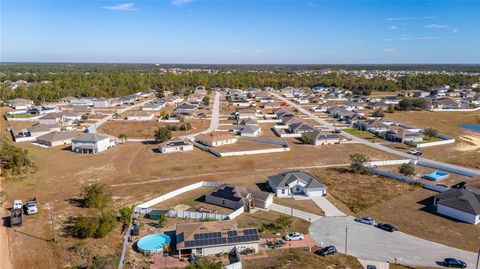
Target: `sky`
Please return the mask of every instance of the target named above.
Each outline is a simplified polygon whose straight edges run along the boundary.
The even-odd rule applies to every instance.
[[[392,0],[388,1],[376,0],[307,0],[156,0],[128,1],[63,0],[0,0],[0,62],[90,62],[113,63],[194,63],[217,64],[359,64],[442,63],[480,63],[480,0]]]

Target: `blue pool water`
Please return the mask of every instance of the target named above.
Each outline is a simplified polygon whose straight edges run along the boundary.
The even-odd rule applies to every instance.
[[[446,179],[444,178],[448,177],[448,173],[443,172],[439,171],[435,171],[435,172],[429,174],[425,174],[424,177],[430,180],[437,180]]]
[[[143,251],[160,251],[164,248],[162,247],[166,244],[169,245],[171,240],[169,236],[164,234],[154,234],[143,237],[137,243],[138,248]]]
[[[463,129],[468,129],[474,131],[480,132],[480,124],[468,124],[466,125],[462,125],[459,127],[465,128]]]

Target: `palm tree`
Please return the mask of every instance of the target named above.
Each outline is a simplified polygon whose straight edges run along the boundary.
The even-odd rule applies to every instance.
[[[123,142],[125,142],[127,139],[127,135],[125,134],[119,134],[118,138]]]

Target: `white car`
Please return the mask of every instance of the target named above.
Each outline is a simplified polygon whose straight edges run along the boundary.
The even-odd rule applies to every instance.
[[[28,202],[26,206],[26,210],[28,215],[30,215],[38,213],[37,203],[35,202]]]
[[[22,200],[14,200],[13,205],[13,209],[21,209],[23,208],[23,204]]]
[[[419,151],[414,149],[412,149],[409,151],[410,152],[408,153],[413,155],[418,156],[422,155],[422,152]]]
[[[304,235],[302,233],[296,232],[292,232],[294,233],[290,233],[286,235],[285,235],[284,239],[287,241],[293,241],[302,240],[304,239]]]

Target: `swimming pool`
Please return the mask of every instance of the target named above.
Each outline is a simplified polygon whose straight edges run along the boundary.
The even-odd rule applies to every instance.
[[[438,180],[442,180],[448,177],[449,175],[449,174],[444,172],[438,171],[434,171],[433,173],[427,174],[424,175],[424,178],[435,181]]]
[[[480,124],[465,124],[467,125],[463,125],[459,126],[462,127],[462,128],[478,132],[480,132]]]
[[[171,241],[171,239],[168,235],[162,234],[154,234],[143,237],[137,243],[137,247],[140,252],[144,254],[162,252],[163,250],[164,245],[169,245]]]

